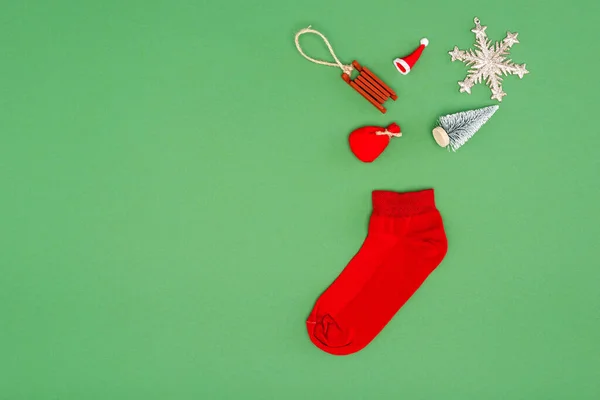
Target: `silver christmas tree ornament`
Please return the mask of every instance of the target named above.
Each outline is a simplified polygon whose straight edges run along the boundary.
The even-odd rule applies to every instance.
[[[471,49],[464,51],[455,46],[454,50],[449,53],[453,61],[461,61],[471,68],[468,72],[466,79],[459,83],[461,93],[464,92],[471,93],[471,88],[478,83],[482,83],[484,79],[487,86],[491,89],[492,93],[491,99],[501,101],[506,94],[502,88],[502,75],[516,75],[522,79],[525,74],[529,73],[526,68],[525,64],[516,64],[507,58],[510,48],[515,44],[520,42],[517,39],[518,33],[507,32],[506,37],[500,42],[492,43],[485,32],[488,26],[481,26],[479,18],[475,18],[474,21],[476,25],[472,32],[475,33],[476,40],[475,44],[476,50]]]
[[[433,131],[433,136],[439,146],[444,147],[449,146],[454,152],[459,148],[475,134],[491,117],[497,110],[500,107],[496,105],[488,107],[452,114],[440,117],[438,126]]]

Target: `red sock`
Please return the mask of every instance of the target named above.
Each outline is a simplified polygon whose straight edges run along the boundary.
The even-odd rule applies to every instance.
[[[383,191],[373,191],[373,212],[370,219],[368,235],[362,247],[335,281],[318,299],[307,321],[309,335],[314,344],[325,352],[338,355],[345,355],[361,350],[378,334],[437,266],[445,256],[447,244],[441,216],[435,207],[433,189],[416,192],[402,193]]]

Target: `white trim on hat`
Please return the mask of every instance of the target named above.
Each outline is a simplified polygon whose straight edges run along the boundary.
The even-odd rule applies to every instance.
[[[404,59],[400,58],[396,58],[394,61],[394,65],[401,74],[406,75],[410,72],[411,68],[410,66]],[[398,62],[401,66],[405,68],[406,72],[403,72],[398,66],[397,64]]]

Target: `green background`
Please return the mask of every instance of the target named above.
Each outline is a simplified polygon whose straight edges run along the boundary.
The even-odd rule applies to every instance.
[[[531,1],[279,1],[62,1],[4,1],[0,15],[0,226],[0,399],[474,399],[600,399],[599,184],[596,2],[542,3]],[[412,190],[433,187],[445,223],[450,246],[447,258],[421,289],[369,347],[350,357],[333,357],[311,345],[303,324],[316,298],[338,274],[365,238],[372,189]],[[505,78],[506,97],[494,117],[456,154],[437,147],[429,132],[440,115],[495,104],[487,87],[476,85],[471,96],[459,93],[457,82],[465,77],[465,65],[450,62],[449,49],[473,47],[473,17],[479,16],[491,39],[501,40],[507,30],[520,33],[511,57],[532,71],[521,80],[514,76]],[[398,91],[399,98],[383,116],[342,81],[338,70],[309,63],[298,54],[293,43],[294,32],[310,24],[328,36],[342,62],[360,61]],[[373,164],[362,164],[348,151],[347,136],[352,129],[369,124],[387,125],[396,120],[404,131]],[[409,76],[398,75],[390,61],[413,50],[424,35],[431,43]],[[306,52],[319,58],[328,55],[317,37],[302,37]]]

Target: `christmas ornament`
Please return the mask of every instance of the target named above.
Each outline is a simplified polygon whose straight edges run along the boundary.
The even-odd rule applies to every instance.
[[[386,128],[375,126],[364,126],[353,131],[349,136],[349,142],[351,150],[358,159],[366,163],[369,163],[375,160],[385,149],[388,145],[392,137],[398,137],[402,136],[400,127],[396,123],[392,123]]]
[[[439,146],[446,147],[449,145],[454,152],[459,148],[475,134],[491,117],[499,107],[498,105],[472,110],[444,116],[439,118],[439,126],[433,129],[433,136]]]
[[[491,99],[495,99],[501,102],[506,93],[502,90],[502,75],[516,75],[522,79],[525,74],[529,73],[526,68],[525,64],[514,64],[511,60],[506,57],[509,53],[510,48],[515,44],[520,42],[517,39],[518,33],[507,32],[507,36],[500,42],[493,43],[488,38],[485,32],[488,26],[481,26],[479,18],[474,18],[475,28],[471,30],[476,36],[475,50],[470,49],[465,51],[459,50],[457,46],[449,53],[453,62],[457,60],[463,62],[471,68],[468,72],[466,79],[459,83],[461,93],[464,92],[471,93],[471,87],[485,80],[487,86],[491,89],[492,93]]]
[[[342,64],[335,54],[327,38],[321,33],[310,27],[303,29],[296,34],[295,39],[296,46],[301,55],[311,62],[321,65],[339,67],[342,71],[342,79],[347,83],[384,114],[387,109],[382,105],[390,98],[395,101],[398,98],[395,92],[366,67],[360,65],[357,61],[353,61],[351,65]],[[328,62],[312,58],[306,55],[299,44],[299,37],[307,33],[316,34],[322,38],[327,46],[335,62]],[[355,70],[358,74],[353,80],[352,76]]]
[[[396,68],[401,74],[406,75],[410,72],[413,67],[420,57],[423,50],[429,43],[428,39],[424,38],[420,40],[420,45],[414,52],[407,56],[402,58],[397,58],[393,61]]]

